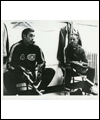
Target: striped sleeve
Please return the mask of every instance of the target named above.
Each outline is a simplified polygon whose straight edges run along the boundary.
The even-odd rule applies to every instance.
[[[42,50],[39,48],[39,52],[37,54],[37,63],[39,64],[43,64],[41,63],[45,62],[45,58]]]
[[[19,52],[20,51],[19,47],[20,43],[17,43],[13,45],[10,50],[9,59],[9,64],[13,66],[19,65],[18,64],[20,55]]]

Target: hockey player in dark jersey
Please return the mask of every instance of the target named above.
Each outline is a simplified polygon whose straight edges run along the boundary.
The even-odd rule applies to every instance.
[[[48,85],[52,79],[54,75],[55,71],[54,70],[49,68],[47,70],[45,67],[46,62],[45,61],[44,55],[41,49],[41,48],[36,45],[35,44],[34,38],[35,36],[35,31],[33,29],[29,28],[22,30],[22,40],[12,45],[11,49],[10,50],[8,64],[8,72],[4,73],[4,83],[5,87],[9,93],[10,94],[17,94],[18,88],[18,87],[22,87],[25,85],[22,83],[30,84],[31,88],[33,85],[33,89],[39,94],[41,94],[40,90],[44,90]],[[37,89],[36,90],[35,85],[39,85],[37,84],[41,81],[40,80],[42,81]],[[52,75],[47,79],[45,79],[48,73]],[[39,72],[36,72],[37,71]]]

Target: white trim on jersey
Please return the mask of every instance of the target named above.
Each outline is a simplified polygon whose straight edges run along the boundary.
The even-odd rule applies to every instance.
[[[21,43],[17,43],[13,45],[10,52],[9,58],[9,62],[11,62],[12,58],[12,55],[16,46],[17,46]]]
[[[45,59],[46,58],[44,58],[42,50],[40,48],[41,56],[42,59],[44,63]]]

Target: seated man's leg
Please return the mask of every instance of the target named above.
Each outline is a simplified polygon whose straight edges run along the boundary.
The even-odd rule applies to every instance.
[[[40,90],[45,90],[46,88],[52,80],[55,74],[55,71],[51,68],[46,68],[46,71],[45,69],[42,76],[42,80],[38,88]]]
[[[65,83],[65,87],[69,89],[70,89],[70,85],[72,73],[72,69],[70,68],[66,68]]]
[[[89,81],[85,81],[85,85],[86,85],[83,89],[83,91],[87,92],[85,93],[90,93],[95,95],[99,94],[98,93],[96,86],[90,83]],[[93,83],[94,83],[95,69],[90,67],[89,67],[88,71],[86,73],[88,79]]]
[[[94,68],[89,67],[87,72],[86,73],[88,79],[92,82],[94,82],[95,70]]]
[[[16,77],[13,72],[9,71],[7,72],[5,72],[4,75],[4,86],[7,91],[9,95],[16,95],[17,91],[16,90]],[[3,94],[6,95],[6,93]]]
[[[67,90],[68,89],[69,90],[73,88],[74,86],[75,88],[75,84],[71,84],[71,77],[77,76],[79,75],[75,72],[73,70],[71,67],[67,67],[69,68],[66,68],[66,72],[65,81],[65,89]]]

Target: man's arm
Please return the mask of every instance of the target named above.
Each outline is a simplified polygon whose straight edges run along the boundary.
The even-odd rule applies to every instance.
[[[41,72],[42,72],[42,71],[45,67],[46,64],[43,52],[39,47],[38,53],[37,51],[37,56],[36,61],[37,59],[37,65],[36,69]]]
[[[85,52],[83,48],[81,46],[79,49],[79,53],[81,61],[85,63],[88,63],[88,60],[87,60]]]
[[[13,68],[14,66],[14,68],[19,65],[20,51],[19,46],[16,44],[14,44],[11,48],[10,50],[8,64],[8,68],[11,67]]]

